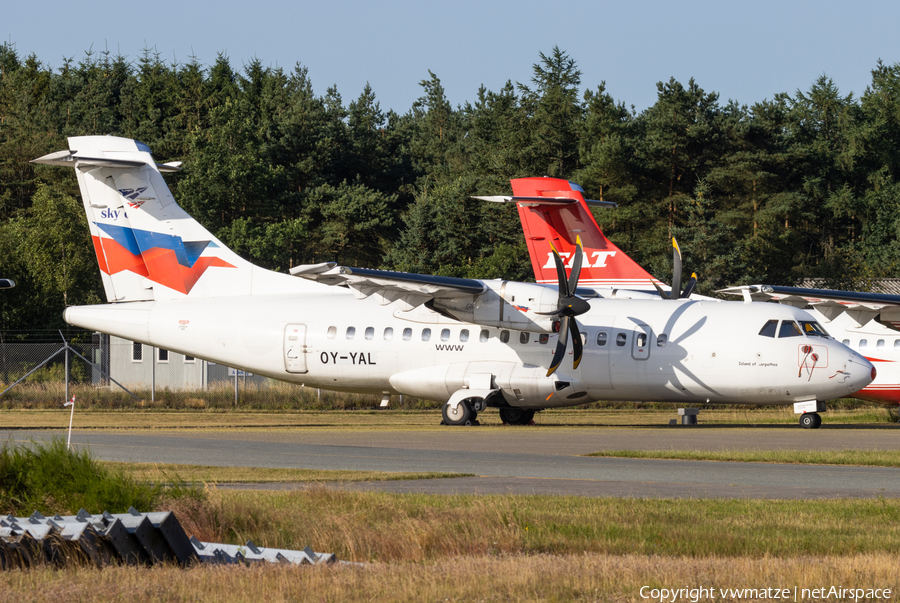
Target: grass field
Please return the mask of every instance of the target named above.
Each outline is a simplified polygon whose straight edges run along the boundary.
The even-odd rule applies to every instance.
[[[11,601],[351,601],[644,601],[640,588],[829,588],[893,589],[887,600],[900,601],[900,577],[895,556],[900,549],[900,499],[788,501],[756,500],[624,499],[563,496],[397,494],[330,489],[326,482],[383,479],[382,474],[288,470],[252,471],[254,481],[302,481],[311,484],[301,491],[230,491],[207,486],[202,495],[168,500],[163,507],[175,510],[186,531],[204,540],[242,544],[249,539],[262,546],[334,552],[339,559],[365,564],[322,567],[246,566],[178,568],[43,568],[0,572],[0,602]],[[271,411],[224,409],[148,409],[114,410],[95,408],[75,411],[76,429],[313,430],[437,430],[439,418],[435,410]],[[898,466],[897,451],[775,452],[737,450],[700,454],[695,451],[615,452],[602,454],[656,458],[696,458]],[[539,413],[538,424],[549,426],[597,426],[664,425],[677,416],[674,408],[569,409]],[[248,469],[103,463],[140,481],[157,482],[175,474],[180,479],[211,484],[246,480]],[[712,409],[701,411],[701,424],[795,424],[796,418],[789,409]],[[65,428],[69,414],[61,410],[0,410],[0,428]],[[825,423],[885,423],[889,415],[884,409],[844,408],[824,414]],[[747,594],[719,593],[702,601],[755,600]],[[481,414],[487,432],[502,429],[495,411]],[[840,598],[807,596],[801,600],[836,601]]]
[[[638,450],[601,451],[586,456],[627,458],[725,461],[800,464],[868,466],[883,467],[900,467],[900,450],[856,450],[850,449],[837,451],[795,450],[739,450],[717,451],[685,450],[654,451]]]
[[[299,492],[209,491],[207,500],[183,499],[172,504],[186,530],[204,540],[242,543],[251,538],[259,545],[298,549],[306,545],[365,566],[299,567],[265,567],[129,568],[9,571],[0,573],[0,601],[260,601],[641,601],[640,587],[767,588],[891,588],[893,601],[900,586],[895,556],[900,540],[900,504],[895,501],[806,501],[640,500],[537,496],[441,496],[343,492],[317,487]],[[749,600],[753,597],[725,597],[714,600]]]
[[[114,410],[98,408],[77,409],[73,418],[76,429],[227,429],[231,430],[284,428],[353,429],[442,429],[440,410],[351,410],[347,411],[224,409],[170,409],[162,408]],[[678,418],[677,409],[673,406],[669,408],[570,408],[546,410],[535,415],[535,424],[547,426],[660,426]],[[763,408],[712,407],[702,410],[699,419],[700,425],[796,425],[797,417],[789,407]],[[65,429],[69,421],[68,409],[8,409],[0,409],[0,429]],[[855,425],[871,424],[884,425],[896,420],[886,408],[866,408],[832,409],[822,415],[824,425],[848,424]],[[503,425],[497,412],[491,408],[477,417],[483,426],[498,426]]]
[[[135,481],[155,483],[166,482],[174,479],[190,483],[197,482],[206,484],[300,482],[305,483],[346,482],[445,478],[450,478],[471,475],[467,474],[432,472],[397,472],[299,469],[287,468],[237,467],[186,465],[180,464],[135,463],[101,461],[102,465],[128,473]]]

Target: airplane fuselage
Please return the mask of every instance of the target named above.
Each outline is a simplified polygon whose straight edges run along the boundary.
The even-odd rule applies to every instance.
[[[72,324],[250,371],[273,378],[332,390],[379,394],[403,394],[443,401],[488,373],[510,407],[539,408],[574,405],[597,400],[669,401],[691,403],[787,404],[845,396],[870,380],[871,364],[833,339],[800,335],[783,339],[758,335],[766,321],[810,321],[808,313],[787,306],[725,302],[595,299],[589,312],[579,317],[585,353],[578,370],[572,367],[571,352],[555,375],[545,376],[556,344],[557,335],[481,326],[458,321],[421,306],[405,313],[396,306],[357,299],[345,290],[306,282],[301,293],[167,300],[68,308],[65,320]]]

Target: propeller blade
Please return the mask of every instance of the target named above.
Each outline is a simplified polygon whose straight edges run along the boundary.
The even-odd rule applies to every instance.
[[[682,263],[681,253],[675,237],[672,238],[673,252],[673,276],[671,288],[672,290],[672,295],[671,299],[678,299],[678,295],[681,289]]]
[[[550,245],[554,258],[557,272],[558,280],[559,296],[560,300],[568,296],[569,292],[565,290],[567,286],[567,282],[564,264],[557,250],[551,240]]]
[[[697,273],[692,273],[691,277],[688,282],[680,297],[684,299],[685,298],[689,298],[693,292],[697,284]]]
[[[583,248],[580,235],[576,235],[576,245],[575,254],[570,275],[568,281],[568,295],[574,295],[576,290],[583,259]]]
[[[660,287],[655,281],[651,281],[651,282],[654,286],[662,299],[670,299],[669,294]]]
[[[556,349],[549,369],[546,376],[549,377],[558,369],[565,355],[567,346],[569,317],[567,316],[562,316],[560,326],[558,341]]]
[[[573,369],[577,369],[581,361],[583,352],[583,344],[577,321],[573,318],[569,322],[569,326],[573,342],[573,350],[574,354],[573,359]]]

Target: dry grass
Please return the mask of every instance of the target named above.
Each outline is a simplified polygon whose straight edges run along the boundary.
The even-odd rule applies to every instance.
[[[288,468],[237,467],[176,464],[136,463],[100,461],[101,464],[126,473],[138,482],[165,483],[170,481],[183,482],[199,482],[205,484],[294,482],[314,483],[329,482],[348,482],[445,478],[468,476],[472,474],[429,472],[398,472],[302,469]]]
[[[75,411],[74,426],[78,429],[224,429],[235,430],[280,428],[291,429],[304,428],[350,430],[357,429],[441,430],[439,410],[333,410],[325,411],[303,410],[189,409],[130,409],[112,410],[96,408],[86,409],[79,407]],[[536,415],[535,423],[542,426],[620,426],[665,425],[677,417],[675,406],[670,409],[647,408],[617,409],[572,408],[547,410]],[[797,419],[790,408],[745,409],[716,407],[701,410],[700,424],[796,424]],[[65,429],[68,425],[69,409],[0,409],[0,429]],[[830,411],[822,415],[824,424],[884,424],[889,417],[887,409],[860,408]],[[479,415],[479,421],[486,427],[502,425],[497,411],[490,410]]]
[[[114,567],[101,570],[91,569],[10,571],[0,574],[0,602],[33,603],[69,601],[115,602],[128,601],[260,602],[313,601],[336,602],[380,601],[649,601],[641,597],[640,588],[716,588],[715,601],[754,600],[720,595],[719,589],[770,587],[808,589],[835,586],[847,588],[891,588],[890,602],[900,600],[896,557],[891,554],[854,555],[845,557],[815,556],[744,558],[690,558],[663,556],[588,554],[464,556],[423,563],[374,564],[363,567],[342,565],[307,567],[277,565],[198,567],[187,570],[169,567],[144,568]]]
[[[900,501],[894,499],[793,501],[589,498],[573,496],[497,495],[435,495],[345,491],[316,486],[300,491],[210,491],[207,502],[186,499],[172,504],[187,532],[203,540],[243,544],[248,538],[262,546],[296,549],[309,545],[320,551],[335,552],[339,559],[363,562],[431,562],[448,557],[493,555],[602,553],[710,557],[818,556],[893,553],[900,549]]]
[[[724,461],[799,464],[838,465],[889,467],[900,467],[900,450],[861,450],[849,449],[832,451],[804,450],[728,450],[724,451],[680,450],[655,451],[635,450],[600,451],[586,456],[626,458]]]

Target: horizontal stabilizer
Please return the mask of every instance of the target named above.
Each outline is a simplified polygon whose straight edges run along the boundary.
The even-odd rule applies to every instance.
[[[578,199],[562,197],[522,196],[473,196],[474,199],[498,203],[516,203],[531,207],[543,205],[553,206],[556,205],[570,205],[579,203]],[[607,207],[616,208],[617,204],[612,202],[584,199],[584,202],[590,206]]]
[[[146,163],[142,161],[100,157],[90,157],[78,154],[78,151],[67,150],[52,153],[30,161],[31,163],[67,167],[74,167],[82,169],[91,168],[131,169],[143,167]],[[174,172],[181,171],[182,162],[170,162],[156,165],[160,172]]]

